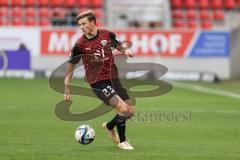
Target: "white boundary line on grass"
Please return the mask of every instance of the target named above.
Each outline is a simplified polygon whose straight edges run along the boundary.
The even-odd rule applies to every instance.
[[[181,88],[188,89],[192,90],[206,93],[211,94],[223,96],[232,98],[236,99],[240,99],[240,94],[235,93],[221,90],[217,89],[209,88],[197,85],[193,85],[182,83],[177,82],[173,82],[174,85]]]

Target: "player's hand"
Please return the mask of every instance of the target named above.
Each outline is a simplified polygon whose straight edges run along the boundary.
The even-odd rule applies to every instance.
[[[64,96],[64,100],[67,101],[71,100],[71,95],[69,93],[65,93]]]
[[[125,55],[130,56],[128,57],[133,57],[134,55],[134,54],[131,50],[127,49],[125,51]]]
[[[68,85],[65,85],[64,98],[64,100],[68,101],[71,100],[70,90]]]

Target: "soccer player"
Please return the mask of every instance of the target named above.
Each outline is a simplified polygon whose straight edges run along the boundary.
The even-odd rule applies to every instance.
[[[119,54],[124,54],[128,56],[133,56],[133,52],[129,50],[122,47],[121,43],[118,39],[114,33],[107,30],[101,29],[96,28],[96,19],[94,11],[90,10],[80,13],[77,17],[77,23],[80,27],[83,33],[83,35],[79,38],[75,44],[72,49],[71,54],[67,68],[67,71],[64,82],[65,86],[64,100],[70,100],[71,96],[69,92],[69,86],[71,82],[75,65],[82,59],[84,67],[86,74],[86,79],[96,96],[100,99],[106,104],[115,108],[117,114],[111,121],[103,123],[102,127],[112,140],[117,143],[117,146],[121,149],[127,149],[132,150],[133,148],[127,140],[125,136],[126,124],[126,120],[132,116],[134,112],[133,110],[133,106],[126,91],[121,84],[118,77],[118,71],[114,61],[114,55]],[[118,129],[116,133],[115,127]]]

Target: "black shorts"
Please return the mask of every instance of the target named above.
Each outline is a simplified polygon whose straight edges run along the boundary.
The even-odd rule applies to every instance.
[[[98,98],[102,100],[105,104],[109,105],[109,102],[111,98],[115,95],[117,95],[123,100],[128,100],[129,98],[128,93],[127,95],[127,90],[124,88],[123,87],[119,79],[116,79],[112,80],[103,80],[96,82],[92,84],[90,84],[94,93],[95,93]]]

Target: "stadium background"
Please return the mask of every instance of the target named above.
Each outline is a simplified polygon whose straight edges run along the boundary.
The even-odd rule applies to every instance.
[[[119,1],[107,0],[1,0],[0,5],[0,115],[0,159],[124,159],[240,159],[239,144],[240,100],[240,52],[240,0],[123,0]],[[127,64],[144,63],[162,64],[168,68],[168,72],[160,77],[159,68],[143,65],[144,70],[134,71],[124,65],[126,58],[116,57],[121,73],[127,73],[127,78],[133,78],[144,74],[146,69],[152,72],[143,81],[157,80],[164,79],[174,86],[173,91],[163,96],[148,98],[137,98],[136,113],[141,116],[129,122],[130,127],[128,133],[133,144],[136,148],[134,152],[120,152],[106,137],[100,127],[101,123],[109,119],[113,113],[89,121],[79,122],[65,122],[57,118],[54,113],[54,108],[57,103],[62,100],[62,94],[52,91],[48,84],[48,78],[56,68],[67,60],[71,48],[75,41],[82,33],[76,25],[75,17],[81,10],[92,9],[97,13],[97,26],[115,31],[120,39],[133,42],[132,50],[136,53],[134,58],[127,58]],[[92,124],[97,134],[95,142],[87,146],[83,146],[74,142],[73,134],[76,127],[82,123]],[[100,103],[97,99],[90,99],[74,95],[72,112],[83,112]],[[152,121],[151,114],[160,112],[166,115],[188,115],[192,118],[178,120],[165,118]],[[136,90],[149,90],[155,86],[144,86],[135,87]],[[85,75],[81,67],[76,73],[76,77],[81,78]],[[74,83],[87,86],[85,82],[77,79]]]

